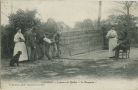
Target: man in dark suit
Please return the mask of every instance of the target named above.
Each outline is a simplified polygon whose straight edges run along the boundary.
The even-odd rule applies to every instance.
[[[55,55],[54,53],[55,57],[59,57],[58,58],[60,57],[60,52],[61,54],[60,49],[60,33],[58,32],[56,32],[53,37],[54,39],[54,47]]]
[[[43,39],[47,37],[46,36],[44,32],[40,30],[39,31],[37,27],[34,28],[34,29],[36,33],[36,47],[38,59],[42,59],[44,56],[45,54],[47,56],[48,60],[51,60],[52,59],[49,53],[49,49],[50,43],[47,42]]]
[[[44,56],[44,47],[45,49],[43,40],[44,36],[44,33],[42,31],[38,30],[37,29],[36,36],[36,40],[37,44],[36,42],[37,46],[37,51],[38,59],[42,59]]]
[[[24,35],[26,42],[25,40],[27,50],[28,58],[28,60],[31,60],[31,45],[30,47],[31,43],[30,36],[32,32],[32,28],[31,28],[27,29],[27,30],[24,34]]]
[[[43,40],[45,48],[45,55],[47,56],[48,60],[52,60],[52,55],[50,55],[50,47],[52,43],[52,41],[48,38],[51,38],[47,36],[49,35],[45,33],[44,38],[43,36]]]
[[[38,59],[36,47],[37,47],[36,34],[36,30],[33,28],[31,31],[30,35],[29,39],[30,37],[30,41],[31,53],[31,60],[37,60]]]
[[[113,50],[115,51],[115,58],[118,59],[119,57],[119,51],[122,50],[124,51],[122,52],[126,52],[126,50],[130,49],[130,39],[129,39],[127,31],[124,31],[122,36],[123,37],[119,39],[118,44]]]

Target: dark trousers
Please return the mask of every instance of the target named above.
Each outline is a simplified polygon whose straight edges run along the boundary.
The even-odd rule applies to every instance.
[[[56,58],[54,57],[58,57],[59,59],[60,55],[60,51],[59,44],[57,43],[52,43],[50,46],[50,51],[49,51],[51,55],[51,57]]]
[[[59,43],[56,43],[55,47],[56,45],[56,56],[59,57],[60,57],[61,52],[60,51],[60,47]]]
[[[129,48],[127,46],[123,45],[119,45],[117,46],[112,50],[115,50],[115,57],[118,58],[119,58],[119,51],[121,50],[125,51]]]
[[[28,58],[28,60],[31,60],[31,47],[30,46],[26,46],[27,50]]]
[[[45,55],[47,56],[48,60],[51,60],[52,59],[49,51],[50,51],[50,44],[45,44]]]
[[[38,59],[40,59],[44,57],[44,45],[42,44],[37,44],[37,51]]]
[[[37,52],[36,48],[31,47],[31,58],[32,62],[33,60],[37,60]]]

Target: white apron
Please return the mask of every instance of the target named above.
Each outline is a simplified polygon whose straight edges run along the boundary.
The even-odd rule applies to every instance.
[[[19,61],[23,61],[28,60],[28,58],[26,46],[24,42],[20,42],[20,39],[19,38],[23,39],[24,41],[25,39],[22,33],[19,33],[17,32],[14,37],[15,46],[14,47],[14,54],[13,55],[17,54],[18,51],[21,51],[22,53],[19,58]]]

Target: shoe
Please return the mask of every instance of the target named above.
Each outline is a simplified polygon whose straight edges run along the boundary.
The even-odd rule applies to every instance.
[[[47,59],[50,61],[53,61],[53,59],[51,58]]]
[[[115,56],[111,56],[113,57],[108,57],[111,58],[115,58]]]

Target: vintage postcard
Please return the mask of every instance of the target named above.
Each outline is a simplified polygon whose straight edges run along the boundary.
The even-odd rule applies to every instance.
[[[1,51],[0,78],[0,89],[5,90],[138,90],[138,1],[121,1],[104,0],[100,1],[96,0],[1,0],[0,4],[1,12],[1,24],[0,37],[1,43],[0,47]]]

